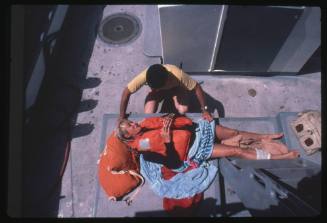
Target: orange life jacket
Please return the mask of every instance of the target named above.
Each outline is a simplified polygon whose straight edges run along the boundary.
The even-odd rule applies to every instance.
[[[154,117],[150,118],[147,118],[139,124],[142,128],[147,129],[144,133],[138,136],[129,144],[132,148],[137,149],[140,153],[145,151],[157,153],[163,156],[163,157],[167,157],[167,153],[166,149],[167,149],[163,139],[160,133],[163,126],[163,117]],[[177,153],[180,161],[183,161],[187,159],[188,149],[189,151],[189,145],[191,137],[191,132],[182,128],[193,124],[192,120],[186,117],[182,116],[180,117],[176,117],[173,122],[171,126],[171,131],[173,147]]]
[[[140,169],[138,157],[133,153],[129,151],[127,145],[122,142],[113,133],[108,136],[105,147],[103,151],[100,155],[98,166],[98,172],[99,182],[102,187],[110,199],[116,201],[124,198],[128,194],[135,190],[134,195],[125,198],[128,203],[137,193],[139,186],[143,185],[144,181],[143,177],[139,173]]]

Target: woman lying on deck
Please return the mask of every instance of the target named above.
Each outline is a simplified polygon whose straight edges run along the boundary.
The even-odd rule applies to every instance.
[[[234,157],[246,159],[293,159],[299,156],[298,151],[289,151],[287,147],[283,144],[275,142],[270,144],[274,139],[279,139],[283,137],[283,133],[267,134],[261,134],[228,128],[214,122],[200,121],[200,123],[196,123],[185,117],[181,116],[175,118],[175,123],[173,123],[174,117],[173,113],[163,117],[157,117],[147,118],[139,123],[125,119],[120,122],[118,130],[118,137],[132,148],[136,149],[140,152],[156,152],[165,156],[170,149],[178,149],[174,145],[174,136],[178,138],[176,140],[179,144],[181,140],[188,141],[189,148],[182,148],[188,151],[191,146],[195,144],[194,141],[202,141],[206,138],[211,138],[212,140],[206,144],[207,149],[203,148],[196,148],[197,152],[206,154],[205,157],[211,159],[222,157]],[[200,134],[197,134],[199,125],[203,125],[207,129]],[[181,135],[183,130],[191,134],[189,137]],[[266,143],[264,148],[260,148],[260,143]]]
[[[271,134],[261,134],[237,130],[225,127],[212,121],[202,120],[195,122],[184,116],[175,117],[172,113],[163,117],[154,117],[146,118],[142,121],[138,123],[125,119],[120,122],[116,133],[119,138],[135,151],[136,150],[141,154],[140,159],[141,173],[149,182],[152,188],[159,196],[167,198],[180,199],[193,196],[206,190],[214,180],[218,168],[207,160],[223,157],[232,157],[255,160],[260,159],[293,159],[299,156],[298,151],[289,151],[285,145],[273,140],[283,138],[283,133]],[[171,174],[173,172],[173,178],[166,177]]]

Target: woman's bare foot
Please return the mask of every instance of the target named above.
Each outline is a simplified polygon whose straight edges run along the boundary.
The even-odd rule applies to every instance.
[[[261,142],[261,146],[263,150],[265,150],[270,153],[274,155],[278,155],[285,154],[289,152],[289,150],[286,145],[280,142],[268,139],[262,139]]]
[[[271,159],[294,159],[299,157],[300,155],[298,151],[292,150],[294,151],[291,151],[287,153],[280,155],[272,155]]]
[[[271,140],[275,139],[279,139],[283,137],[285,135],[282,133],[277,133],[273,134],[262,134],[261,140],[262,139]]]
[[[290,159],[294,159],[299,157],[300,155],[298,151],[292,150],[294,151],[290,151],[290,152],[285,154],[285,157]]]

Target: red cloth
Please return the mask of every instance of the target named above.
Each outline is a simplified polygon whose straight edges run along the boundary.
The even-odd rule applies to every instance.
[[[192,197],[181,199],[163,198],[163,206],[164,210],[168,212],[170,215],[175,216],[181,217],[182,216],[190,216],[194,215],[196,209],[200,203],[203,199],[204,193],[202,192],[203,193],[199,193]],[[162,167],[161,172],[162,170],[163,179],[168,180],[177,174],[177,173],[165,167]],[[193,165],[189,167],[183,172],[186,172],[196,167],[197,166]]]

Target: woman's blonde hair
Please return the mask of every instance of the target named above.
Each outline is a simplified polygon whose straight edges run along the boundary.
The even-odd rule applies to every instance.
[[[131,137],[126,137],[126,135],[127,131],[125,130],[127,119],[122,119],[119,123],[117,129],[116,134],[118,138],[124,142],[132,141],[134,139]]]

